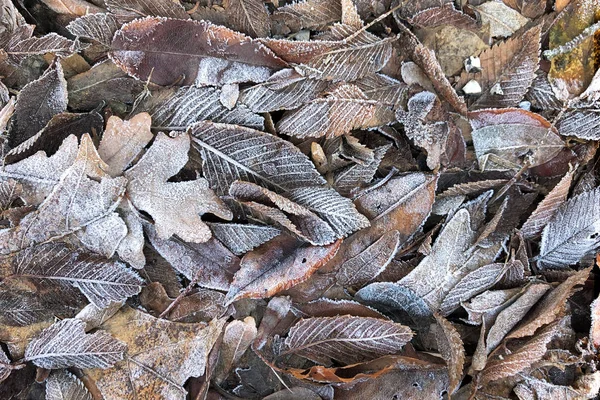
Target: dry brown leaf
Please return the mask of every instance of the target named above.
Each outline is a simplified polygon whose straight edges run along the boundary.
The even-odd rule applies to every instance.
[[[242,259],[240,269],[235,275],[226,299],[227,305],[242,298],[263,298],[270,297],[308,279],[312,274],[334,256],[340,245],[340,240],[328,246],[318,247],[304,244],[289,236],[281,235],[279,237],[249,253]]]
[[[459,387],[463,376],[463,369],[465,361],[465,352],[464,345],[459,333],[456,329],[453,324],[443,317],[434,313],[437,322],[436,339],[438,349],[446,361],[448,366],[449,384],[448,390],[450,394],[454,394]]]
[[[218,361],[215,368],[214,379],[217,384],[221,383],[225,379],[229,372],[239,361],[245,352],[257,336],[257,329],[255,320],[251,317],[247,317],[243,320],[234,320],[225,327],[223,341],[220,348]]]
[[[204,375],[206,360],[211,349],[221,332],[225,319],[214,320],[207,324],[183,324],[157,319],[140,311],[126,307],[100,326],[101,331],[111,334],[117,339],[127,344],[125,359],[106,370],[97,369],[85,370],[85,374],[92,379],[100,391],[110,399],[135,399],[151,397],[170,399],[184,399],[187,393],[182,385],[192,376],[196,377]]]
[[[270,35],[271,25],[268,13],[263,0],[224,0],[223,6],[228,14],[227,24],[237,31],[245,33],[252,37],[265,37]]]

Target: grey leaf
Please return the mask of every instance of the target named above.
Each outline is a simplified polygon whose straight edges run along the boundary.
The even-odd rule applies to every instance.
[[[23,188],[21,184],[15,180],[8,178],[10,179],[0,181],[0,212],[4,211],[8,209],[12,206],[13,202],[21,196]],[[2,171],[0,171],[0,177],[2,177]]]
[[[53,32],[40,37],[33,37],[21,41],[7,49],[9,59],[16,63],[20,63],[29,56],[36,55],[42,55],[48,53],[53,53],[57,56],[61,57],[65,57],[80,50],[80,46],[78,42],[70,40]]]
[[[191,129],[193,148],[201,154],[203,161],[203,172],[213,190],[220,195],[228,194],[231,183],[238,180],[258,183],[266,187],[281,191],[300,187],[324,185],[325,181],[317,171],[312,163],[299,149],[288,142],[273,135],[251,129],[233,125],[219,124],[206,121],[194,125]]]
[[[367,317],[346,316],[335,317],[322,317],[310,318],[301,320],[290,329],[288,337],[284,342],[287,348],[286,353],[292,353],[300,355],[316,362],[323,362],[328,365],[330,359],[346,364],[350,364],[373,359],[385,355],[398,353],[412,337],[412,331],[405,326],[385,320]]]
[[[147,111],[151,114],[154,128],[169,130],[184,130],[192,124],[205,120],[223,123],[242,125],[257,129],[264,129],[264,118],[254,113],[245,104],[238,104],[231,110],[225,107],[220,101],[221,89],[207,86],[203,87],[188,86],[175,89],[167,89],[155,92],[140,106],[140,110]]]
[[[386,282],[380,283],[373,283],[363,288],[356,293],[355,298],[361,302],[373,307],[391,316],[394,320],[406,323],[414,327],[419,330],[425,330],[429,328],[433,315],[427,304],[410,289],[399,284]],[[406,317],[409,318],[407,322]]]
[[[207,223],[212,231],[215,238],[221,242],[235,254],[239,256],[253,249],[270,240],[281,233],[281,231],[273,227],[263,225],[224,223]]]
[[[250,87],[242,91],[240,95],[240,101],[245,104],[254,112],[269,112],[281,110],[289,110],[294,109],[316,98],[329,84],[325,81],[303,77],[294,70],[289,69],[285,69],[275,73],[268,81]]]
[[[393,112],[377,101],[369,99],[356,85],[348,84],[341,84],[330,92],[324,97],[313,100],[295,111],[286,111],[276,127],[280,133],[300,138],[323,137],[331,138],[348,133],[353,129],[368,128],[384,125],[394,120]]]
[[[588,109],[577,109],[565,112],[560,118],[557,124],[557,127],[561,135],[568,136],[573,136],[581,139],[592,140],[599,140],[600,138],[599,130],[600,126],[600,109],[590,108]]]
[[[563,268],[577,263],[586,257],[593,256],[597,250],[600,240],[598,236],[600,232],[600,187],[592,191],[583,193],[568,201],[558,208],[554,217],[543,230],[540,253],[538,263],[541,268]]]
[[[109,13],[95,13],[82,16],[69,23],[66,28],[72,34],[77,37],[95,41],[109,47],[115,32],[119,29],[119,25],[114,15]]]
[[[383,74],[377,73],[368,75],[359,80],[354,82],[363,92],[368,98],[374,100],[391,107],[396,108],[400,106],[407,96],[408,86],[404,83]]]
[[[386,233],[362,252],[356,256],[345,261],[337,272],[336,279],[339,285],[346,287],[363,285],[374,279],[385,269],[392,259],[398,249],[400,242],[400,236],[398,231],[392,231]]]
[[[562,102],[557,98],[552,87],[548,81],[547,74],[542,71],[536,71],[536,77],[533,81],[531,86],[525,97],[526,100],[530,101],[533,107],[544,110],[560,110],[563,106]]]
[[[287,4],[283,7],[279,7],[272,15],[272,19],[275,23],[280,21],[293,31],[304,29],[324,30],[327,25],[336,21],[340,21],[342,12],[340,1],[322,0],[305,0]]]
[[[64,370],[57,371],[53,371],[46,381],[46,400],[93,400],[92,396],[84,385],[82,381],[72,374]]]
[[[19,93],[17,97],[17,101],[12,119],[12,123],[9,133],[9,146],[14,147],[33,136],[47,124],[53,116],[66,110],[68,101],[67,94],[67,84],[64,78],[62,68],[60,63],[56,63],[54,67],[50,68],[38,79],[27,84]]]
[[[10,367],[11,362],[4,351],[4,349],[0,349],[0,382],[4,381],[10,374],[12,370]]]
[[[106,307],[112,302],[122,301],[140,292],[142,281],[138,275],[119,262],[107,260],[102,257],[87,253],[73,251],[64,245],[51,243],[28,248],[20,252],[9,261],[13,270],[10,277],[24,277],[32,279],[41,279],[53,281],[59,283],[66,282],[77,288],[95,305],[100,308]]]
[[[85,322],[77,319],[65,319],[55,323],[42,331],[39,335],[30,342],[25,351],[25,360],[31,361],[38,367],[49,369],[55,369],[72,367],[81,368],[108,368],[123,358],[126,347],[125,343],[118,341],[104,331],[98,331],[93,334],[85,334]]]
[[[105,0],[106,6],[117,19],[121,23],[129,22],[134,19],[149,16],[153,16],[166,17],[180,19],[189,19],[189,16],[186,12],[185,8],[178,2],[159,0]]]

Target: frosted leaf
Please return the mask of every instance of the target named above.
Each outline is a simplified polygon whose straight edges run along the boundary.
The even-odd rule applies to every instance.
[[[450,394],[454,394],[459,387],[463,377],[463,369],[465,362],[465,353],[464,344],[459,333],[452,323],[443,317],[436,314],[435,317],[438,324],[435,336],[439,352],[446,361],[449,371],[449,386],[448,390]]]
[[[302,29],[324,30],[327,25],[340,20],[342,12],[340,1],[320,0],[305,0],[287,4],[275,10],[271,18],[276,27],[278,23],[283,26],[278,29],[286,33],[284,27],[293,32],[296,32]]]
[[[302,319],[291,328],[288,336],[285,341],[286,348],[285,353],[293,353],[322,364],[329,365],[334,360],[346,365],[374,359],[384,355],[397,353],[412,338],[413,332],[408,328],[400,324],[375,318],[347,316],[322,317]]]
[[[115,116],[111,116],[108,120],[104,134],[98,148],[98,152],[103,161],[108,164],[108,169],[106,172],[113,177],[121,175],[124,171],[152,139],[153,135],[150,130],[151,124],[151,117],[146,113],[140,113],[128,121],[124,121]]]
[[[46,395],[45,400],[62,400],[66,399],[73,400],[93,400],[92,396],[84,385],[82,381],[72,374],[64,370],[53,371],[47,379],[46,382]]]
[[[69,23],[66,28],[71,34],[77,37],[94,41],[109,47],[115,32],[119,29],[119,25],[114,15],[109,13],[95,13],[82,16]]]
[[[122,301],[138,293],[141,289],[142,281],[137,274],[126,268],[122,263],[108,260],[93,254],[70,250],[66,245],[50,243],[27,248],[2,263],[12,270],[4,279],[27,278],[31,280],[47,280],[57,284],[68,283],[77,288],[94,304],[100,308],[105,307],[114,301]]]
[[[204,242],[211,238],[210,230],[199,216],[205,213],[212,213],[225,219],[231,219],[231,212],[209,188],[206,179],[200,178],[193,181],[175,182],[166,182],[169,178],[178,173],[188,160],[188,152],[190,145],[190,137],[186,133],[170,139],[163,133],[159,133],[153,144],[136,165],[124,173],[129,180],[127,187],[129,199],[135,208],[149,213],[154,219],[158,237],[165,240],[175,234],[187,242]]]
[[[112,257],[120,244],[127,234],[128,230],[126,224],[116,211],[100,219],[89,224],[82,230],[75,233],[78,240],[89,250],[102,255],[108,258]]]
[[[184,130],[188,127],[203,120],[208,120],[216,122],[240,125],[262,130],[264,126],[264,118],[252,112],[246,104],[238,104],[230,110],[221,103],[222,90],[212,87],[203,87],[199,88],[192,86],[177,89],[167,89],[156,92],[141,105],[141,109],[146,110],[151,114],[153,127],[163,129]]]
[[[390,77],[386,75],[377,73],[375,74],[368,75],[353,83],[360,88],[369,99],[378,101],[382,104],[395,108],[397,108],[406,100],[408,88],[406,84]]]
[[[266,81],[273,71],[288,65],[276,56],[265,46],[242,34],[221,26],[214,25],[210,22],[163,18],[145,18],[132,21],[115,33],[111,46],[110,58],[127,73],[141,80],[148,80],[161,86],[180,85],[221,85],[251,81],[257,82]],[[177,32],[178,40],[173,40],[172,32]]]
[[[559,207],[553,217],[543,230],[540,253],[537,259],[540,268],[563,268],[577,263],[586,258],[593,257],[598,249],[600,241],[598,237],[600,230],[600,188],[581,194],[571,199]]]
[[[374,157],[372,161],[364,164],[356,163],[339,169],[334,172],[332,185],[341,195],[350,196],[359,188],[371,182],[384,156],[391,147],[391,145],[387,145],[376,148],[374,151]]]
[[[307,245],[288,235],[281,235],[266,246],[260,247],[244,256],[225,299],[227,305],[242,298],[267,298],[300,283],[305,281],[335,255],[340,245],[339,241],[327,246],[320,247]]]
[[[219,242],[213,239],[203,243],[186,243],[174,237],[167,240],[159,238],[154,228],[147,224],[144,229],[149,241],[159,254],[177,271],[190,280],[196,278],[199,286],[220,290],[228,290],[234,273],[238,268],[240,260]]]
[[[55,323],[42,331],[40,335],[30,342],[25,352],[25,359],[32,362],[39,367],[49,369],[55,369],[72,367],[81,368],[100,368],[105,369],[123,359],[127,344],[113,338],[108,332],[98,331],[93,334],[85,334],[85,322],[77,319],[65,319]]]
[[[189,378],[202,376],[205,372],[208,355],[220,334],[226,319],[215,319],[207,324],[201,323],[183,324],[155,318],[140,311],[125,307],[100,327],[127,345],[125,359],[115,364],[112,368],[103,370],[99,369],[87,370],[86,373],[96,384],[101,393],[108,394],[113,398],[123,400],[132,400],[156,397],[164,399],[184,400],[187,393],[183,386]],[[135,379],[129,378],[135,375]]]
[[[23,187],[20,183],[15,180],[9,178],[5,180],[0,181],[0,212],[4,211],[12,207],[13,202],[22,196]]]
[[[62,237],[78,231],[108,215],[114,211],[124,194],[126,182],[125,178],[97,178],[99,182],[88,177],[93,170],[86,147],[84,143],[91,143],[91,139],[84,135],[77,159],[62,175],[59,182],[37,210],[24,217],[18,227],[0,232],[0,252],[4,254],[20,250],[31,245]]]
[[[506,37],[510,36],[522,27],[529,22],[529,20],[516,11],[501,2],[486,2],[478,6],[474,7],[480,17],[483,25],[488,24],[490,25],[490,35],[493,37]]]
[[[241,358],[257,336],[257,330],[256,323],[253,317],[249,316],[242,320],[234,320],[225,327],[222,344],[219,353],[219,358],[215,367],[215,382],[220,383],[225,379],[233,367],[238,364]]]
[[[154,0],[105,0],[106,6],[109,10],[117,19],[121,23],[127,22],[139,18],[147,16],[168,17],[182,19],[189,19],[189,16],[186,12],[185,8],[179,3],[170,1]]]
[[[242,91],[240,101],[246,105],[255,112],[269,112],[281,110],[289,110],[297,108],[301,105],[316,98],[330,83],[320,80],[307,78],[298,74],[295,70],[285,69],[276,73],[272,76],[266,82],[252,86]]]
[[[325,181],[315,168],[312,162],[296,147],[279,137],[262,132],[234,125],[219,124],[206,121],[194,125],[190,132],[192,136],[194,150],[201,154],[203,161],[203,174],[217,194],[224,195],[229,192],[229,186],[236,180],[255,182],[266,187],[279,191],[301,187],[323,185]]]
[[[531,239],[541,234],[545,226],[552,220],[558,209],[567,199],[573,178],[576,170],[572,169],[563,177],[538,205],[521,228],[521,233],[525,239]]]
[[[7,53],[10,59],[16,63],[20,63],[28,57],[35,55],[43,55],[47,53],[52,53],[60,57],[66,57],[80,50],[80,43],[68,39],[55,33],[50,33],[40,37],[33,37],[23,40],[8,48]]]
[[[228,25],[237,31],[245,33],[252,37],[266,37],[270,35],[270,17],[263,0],[224,0],[223,5],[228,15]]]
[[[326,97],[318,98],[293,111],[287,111],[277,125],[277,129],[280,133],[300,138],[319,137],[325,136],[331,138],[348,133],[353,129],[374,127],[384,125],[392,121],[394,117],[392,111],[375,100],[370,100],[357,86],[350,84],[343,84],[328,93]]]
[[[573,136],[581,139],[592,140],[596,140],[600,139],[600,135],[598,133],[600,126],[600,111],[596,108],[583,108],[565,112],[558,120],[557,127],[561,135],[566,136]]]
[[[392,259],[399,247],[399,234],[396,230],[385,234],[358,255],[349,259],[343,263],[337,273],[336,277],[337,283],[346,287],[363,285],[373,280],[385,269]]]
[[[280,230],[269,226],[248,224],[218,223],[208,223],[209,226],[215,238],[221,242],[232,251],[235,255],[241,255],[263,244],[280,234]]]
[[[10,367],[11,362],[4,351],[4,349],[0,349],[0,382],[4,381],[10,374],[12,370]]]
[[[128,201],[125,206],[122,201],[118,211],[125,223],[127,230],[127,234],[118,244],[116,250],[122,260],[128,263],[133,267],[137,269],[140,269],[144,267],[146,263],[145,257],[143,252],[145,241],[143,230],[142,221]]]
[[[535,79],[533,81],[529,90],[525,96],[525,99],[531,102],[532,106],[539,109],[548,110],[560,110],[563,105],[554,92],[552,87],[548,81],[547,74],[542,71],[537,71]]]
[[[14,147],[33,136],[47,124],[53,116],[66,110],[68,101],[67,94],[67,83],[63,75],[63,70],[60,63],[50,68],[38,79],[29,83],[19,92],[9,132],[9,146]]]

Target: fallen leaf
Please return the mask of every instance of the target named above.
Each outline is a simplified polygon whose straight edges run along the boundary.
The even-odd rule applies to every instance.
[[[264,37],[269,36],[271,28],[270,17],[263,0],[224,0],[223,6],[228,14],[228,24],[237,31],[245,33],[252,37]]]
[[[233,253],[239,256],[267,242],[282,233],[281,231],[274,227],[263,225],[244,224],[222,223],[208,223],[209,226],[215,238],[225,245]]]
[[[141,17],[150,16],[164,17],[188,20],[189,16],[186,12],[184,7],[178,2],[171,1],[165,2],[158,0],[106,0],[105,3],[110,12],[117,18],[120,23],[124,23]]]
[[[92,400],[93,398],[89,391],[79,379],[69,372],[62,370],[57,371],[53,371],[46,381],[46,400],[53,400],[70,399],[75,400]]]
[[[215,382],[219,383],[223,381],[233,366],[237,364],[245,352],[250,346],[257,335],[257,329],[255,320],[251,317],[246,317],[243,321],[237,320],[233,321],[226,326],[224,332],[223,341],[220,350],[214,378]]]
[[[436,341],[440,352],[446,361],[448,366],[449,384],[449,393],[454,394],[459,387],[463,376],[463,369],[465,361],[465,354],[464,345],[459,333],[453,325],[443,317],[436,314],[435,317],[439,328],[436,332]]]
[[[478,6],[474,7],[480,17],[483,24],[490,24],[490,33],[492,37],[506,37],[510,36],[522,27],[528,22],[528,19],[502,2],[488,1]]]

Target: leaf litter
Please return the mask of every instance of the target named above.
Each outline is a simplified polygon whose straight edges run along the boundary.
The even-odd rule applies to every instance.
[[[600,243],[600,201],[598,147],[600,119],[599,2],[595,0],[409,1],[325,0],[80,0],[0,1],[0,398],[13,399],[366,399],[595,399],[600,391],[600,298],[596,289]]]

